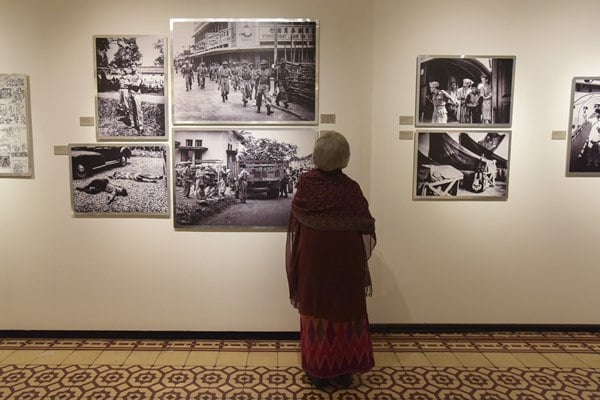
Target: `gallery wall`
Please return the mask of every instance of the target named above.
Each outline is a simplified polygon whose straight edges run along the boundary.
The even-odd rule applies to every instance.
[[[373,103],[371,173],[371,207],[377,219],[378,246],[371,265],[375,276],[376,293],[370,305],[370,318],[376,321],[412,323],[496,323],[599,324],[600,293],[596,288],[600,275],[594,255],[598,240],[597,207],[600,188],[597,178],[565,177],[567,140],[551,140],[552,132],[568,130],[571,79],[575,76],[599,76],[600,53],[594,51],[589,34],[596,20],[588,11],[598,5],[593,1],[577,1],[577,6],[565,1],[458,1],[450,3],[436,0],[427,2],[382,0],[374,2],[373,29]],[[516,55],[509,192],[507,201],[412,201],[414,142],[399,139],[399,131],[411,128],[399,125],[399,115],[414,115],[416,56],[433,55]]]
[[[567,130],[571,77],[578,75],[597,75],[600,53],[594,51],[594,22],[592,0],[577,2],[539,0],[494,2],[393,0],[285,1],[156,1],[0,0],[0,72],[21,72],[30,76],[35,177],[31,179],[1,179],[0,189],[0,329],[101,330],[285,331],[298,329],[297,313],[289,306],[283,263],[284,232],[184,232],[174,230],[172,219],[73,218],[70,205],[68,157],[53,154],[53,146],[96,141],[93,127],[79,127],[79,116],[94,116],[93,34],[169,34],[169,18],[248,17],[310,17],[320,21],[320,63],[319,112],[336,114],[336,124],[318,126],[343,132],[351,142],[352,160],[346,172],[361,183],[377,222],[378,245],[371,262],[375,293],[368,303],[371,323],[599,323],[600,294],[595,287],[600,275],[595,259],[597,178],[565,178],[566,140],[551,140],[552,130]],[[416,58],[423,54],[516,55],[509,196],[507,201],[412,201],[414,141],[399,139],[399,131],[413,131],[415,126],[399,126],[399,116],[414,115]]]
[[[314,18],[320,20],[320,112],[336,114],[336,124],[319,127],[343,131],[351,141],[352,161],[347,171],[368,189],[371,106],[371,4],[355,1],[283,1],[150,1],[146,0],[92,1],[69,0],[45,1],[0,0],[0,72],[23,72],[30,77],[35,179],[1,179],[0,185],[0,329],[137,330],[294,330],[298,328],[297,312],[289,305],[284,268],[285,232],[191,232],[173,230],[173,219],[73,218],[70,204],[68,156],[54,156],[54,146],[72,143],[95,143],[94,127],[79,127],[79,116],[94,116],[93,35],[124,34],[160,34],[169,36],[169,18],[249,17]]]

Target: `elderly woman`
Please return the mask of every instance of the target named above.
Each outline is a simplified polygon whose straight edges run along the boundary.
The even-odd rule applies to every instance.
[[[343,136],[336,132],[325,133],[316,141],[313,153],[314,169],[301,175],[297,184],[297,191],[293,199],[286,246],[286,264],[291,303],[300,312],[302,366],[312,384],[320,388],[326,386],[330,379],[339,385],[346,387],[352,384],[352,374],[369,370],[375,366],[367,316],[365,295],[371,295],[372,291],[367,261],[376,242],[374,220],[369,211],[367,202],[358,184],[341,171],[348,163],[350,155],[349,144]]]

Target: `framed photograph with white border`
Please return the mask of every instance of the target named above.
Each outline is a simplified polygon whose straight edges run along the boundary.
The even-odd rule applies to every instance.
[[[160,217],[169,217],[168,174],[168,159],[169,149],[166,143],[136,143],[111,144],[107,143],[91,144],[69,144],[70,186],[73,212],[75,216]]]
[[[210,19],[171,19],[171,86],[172,120],[174,125],[227,125],[250,124],[273,125],[316,125],[318,112],[319,42],[319,25],[317,20],[299,18],[295,19],[225,19],[214,18]]]
[[[93,37],[94,47],[94,75],[96,90],[96,136],[98,141],[133,140],[166,140],[166,63],[166,37],[155,35],[115,35],[101,36],[97,35]]]
[[[567,176],[600,176],[600,77],[574,77],[572,81],[569,134],[567,153]]]
[[[173,177],[174,219],[175,227],[196,230],[255,230],[262,229],[282,231],[286,229],[289,219],[292,198],[295,192],[295,184],[302,173],[313,168],[312,152],[318,131],[312,127],[240,127],[236,128],[177,128],[173,130]]]
[[[515,60],[515,56],[418,56],[417,61],[417,82],[415,114],[416,127],[481,127],[485,129],[510,127],[512,123],[512,110]]]
[[[508,196],[509,170],[511,131],[417,131],[415,143],[413,199],[442,200],[506,200]]]
[[[33,158],[29,90],[29,79],[27,75],[21,74],[0,74],[0,177],[33,177]]]

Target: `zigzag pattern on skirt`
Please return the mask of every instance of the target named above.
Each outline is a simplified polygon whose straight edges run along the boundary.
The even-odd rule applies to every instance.
[[[374,358],[368,320],[366,314],[362,319],[354,321],[332,322],[325,319],[301,315],[301,352],[303,369],[310,374],[319,378],[330,378],[342,375],[368,371],[374,366]]]

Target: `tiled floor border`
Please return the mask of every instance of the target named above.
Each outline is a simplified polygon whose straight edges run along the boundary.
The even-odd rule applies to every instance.
[[[600,333],[583,332],[567,333],[551,332],[527,333],[508,333],[499,332],[495,333],[428,334],[372,334],[374,351],[413,352],[456,352],[523,353],[581,353],[600,354]],[[87,350],[184,351],[210,351],[221,352],[234,351],[275,352],[298,351],[299,345],[297,340],[145,340],[91,339],[5,338],[0,340],[0,350],[29,350],[42,349]]]

